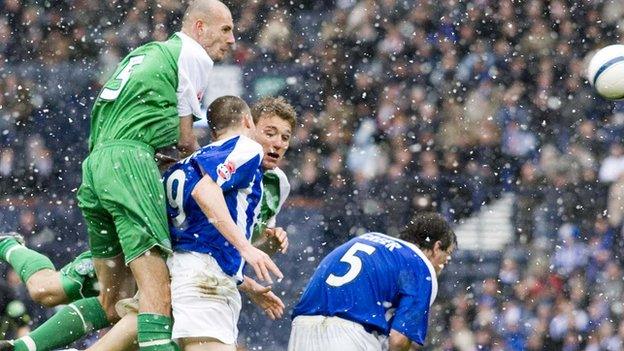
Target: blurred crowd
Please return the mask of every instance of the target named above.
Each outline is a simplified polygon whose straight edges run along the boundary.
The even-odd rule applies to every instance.
[[[498,257],[500,274],[489,277],[460,276],[454,268],[469,263],[458,258],[443,278],[464,289],[442,292],[431,327],[431,350],[624,350],[624,289],[622,233],[624,185],[624,106],[596,98],[584,76],[585,61],[593,50],[619,41],[624,29],[624,4],[617,0],[480,0],[460,1],[374,0],[302,1],[255,0],[230,2],[238,41],[228,63],[242,67],[246,97],[250,102],[264,95],[283,95],[297,108],[300,120],[284,166],[294,188],[290,206],[304,210],[285,222],[314,218],[314,223],[296,231],[310,243],[322,243],[328,249],[367,229],[396,234],[413,210],[436,209],[453,222],[470,215],[505,191],[515,193],[513,220],[516,240]],[[178,28],[182,7],[178,1],[0,0],[0,222],[2,229],[18,229],[31,244],[50,254],[59,265],[86,246],[80,214],[75,210],[74,195],[80,180],[80,163],[86,154],[90,107],[101,85],[128,51],[150,40],[164,40]],[[30,318],[0,300],[0,312],[18,325],[26,325],[46,314],[27,304]],[[0,286],[20,298],[25,296],[15,279],[1,279]],[[269,334],[265,326],[257,323],[255,336]]]

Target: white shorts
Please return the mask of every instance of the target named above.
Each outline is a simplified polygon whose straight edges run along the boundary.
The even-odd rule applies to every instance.
[[[237,324],[241,308],[241,297],[238,291],[235,279],[227,275],[223,272],[214,258],[210,255],[192,252],[175,252],[167,261],[171,276],[172,309],[174,321],[172,333],[172,338],[177,339],[191,337],[207,337],[216,339],[225,344],[235,344],[238,336]]]
[[[327,351],[331,350],[350,351],[378,351],[382,350],[383,340],[365,330],[363,325],[337,317],[315,316],[298,316],[293,320],[288,349],[288,351],[316,351],[323,350]]]

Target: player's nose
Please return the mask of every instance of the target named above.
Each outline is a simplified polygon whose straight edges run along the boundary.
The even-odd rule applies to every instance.
[[[282,147],[280,142],[277,140],[276,140],[271,143],[272,150],[273,149],[275,151],[279,151],[281,148]]]
[[[275,141],[277,142],[275,144],[280,150],[286,148],[288,143],[280,138],[279,139]]]

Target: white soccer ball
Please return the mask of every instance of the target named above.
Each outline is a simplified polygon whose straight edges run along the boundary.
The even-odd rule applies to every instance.
[[[588,79],[590,83],[601,96],[610,100],[617,100],[624,99],[624,45],[617,44],[605,47],[597,51],[591,59],[588,68]]]

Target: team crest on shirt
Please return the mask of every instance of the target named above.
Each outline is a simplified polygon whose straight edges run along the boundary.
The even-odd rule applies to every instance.
[[[216,170],[219,177],[225,181],[229,181],[236,170],[236,168],[233,162],[229,161],[228,162],[222,163],[218,165]]]
[[[203,96],[203,91],[199,91],[201,92],[198,92],[196,96],[198,101],[201,101]]]
[[[91,259],[84,259],[79,263],[75,266],[75,270],[78,274],[83,276],[90,275],[94,272],[94,267],[93,263]]]

